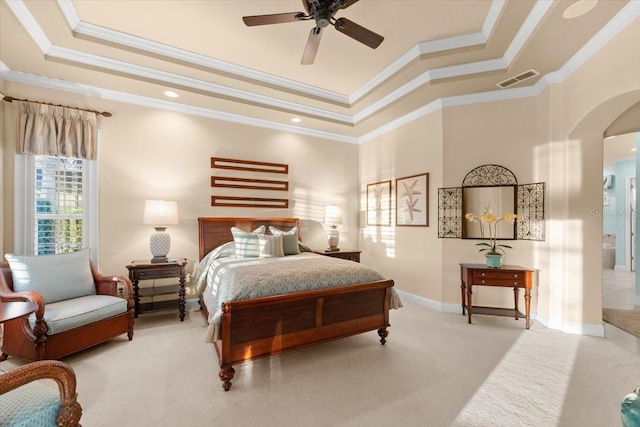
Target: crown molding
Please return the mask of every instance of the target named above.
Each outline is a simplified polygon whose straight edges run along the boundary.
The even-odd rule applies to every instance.
[[[360,137],[353,137],[270,121],[198,107],[189,106],[173,102],[130,94],[11,70],[7,65],[0,61],[0,78],[17,83],[53,89],[154,108],[158,108],[253,126],[266,128],[348,143],[363,143],[433,112],[449,107],[499,101],[536,96],[552,84],[561,83],[615,37],[619,33],[640,16],[640,1],[631,1],[613,18],[559,70],[542,76],[535,85],[529,87],[505,89],[437,99]],[[52,47],[53,53],[61,53]],[[17,0],[8,3],[23,3]],[[414,85],[421,84],[416,81]]]
[[[42,52],[46,54],[52,45],[41,28],[38,24],[26,5],[22,0],[16,1],[11,1],[5,0],[5,4],[9,7],[16,17],[27,31]]]
[[[73,93],[146,107],[166,110],[203,117],[263,128],[347,143],[358,144],[358,138],[297,126],[230,113],[148,97],[87,85],[11,70],[0,60],[0,79],[12,82],[33,86]]]
[[[504,58],[488,60],[430,70],[412,80],[353,116],[292,102],[158,70],[57,46],[52,46],[22,0],[9,1],[5,0],[7,3],[20,5],[21,12],[18,19],[32,37],[43,37],[49,47],[44,53],[49,58],[72,62],[95,68],[131,75],[142,79],[156,81],[166,84],[254,103],[346,124],[353,125],[369,117],[430,81],[504,69],[510,65]],[[86,30],[85,35],[114,43],[134,49],[138,49],[196,64],[209,63],[213,61],[224,62],[173,47],[95,25],[84,23],[80,20],[70,0],[57,0],[71,30],[75,32]],[[491,33],[505,4],[504,0],[494,0],[487,18],[481,32],[477,33],[421,43],[410,50],[367,84],[365,90],[356,94],[354,101],[379,85],[391,75],[424,53],[432,53],[469,46],[479,43],[486,43],[487,38],[483,33]],[[545,0],[538,0],[536,4],[518,33],[522,37],[516,37],[508,49],[514,52],[519,51],[552,3]],[[255,71],[234,65],[237,69],[246,74]],[[231,68],[220,69],[232,73]],[[286,79],[282,81],[293,82]]]
[[[121,74],[128,74],[144,80],[148,80],[160,82],[174,86],[187,88],[197,92],[203,92],[271,107],[291,111],[297,113],[326,119],[347,124],[354,124],[351,116],[271,97],[239,89],[232,88],[214,83],[175,74],[117,60],[74,50],[53,45],[46,53],[47,58],[54,58],[66,62],[73,62],[94,68],[112,71]]]
[[[348,96],[340,94],[313,86],[216,59],[161,43],[156,42],[93,24],[81,21],[70,0],[57,0],[59,6],[63,13],[72,32],[76,35],[81,35],[125,47],[172,59],[176,61],[188,63],[249,79],[285,89],[292,90],[331,102],[337,102],[344,106],[350,106],[381,85],[394,74],[422,55],[435,53],[486,44],[489,36],[493,30],[505,4],[505,0],[493,0],[486,19],[480,32],[430,41],[422,42],[412,48],[361,87]],[[538,2],[550,3],[545,0],[538,0]]]
[[[70,0],[57,0],[58,4],[64,15],[70,28],[75,35],[82,35],[126,47],[150,53],[156,56],[166,57],[181,62],[189,63],[221,72],[264,83],[270,85],[302,93],[314,97],[348,106],[348,97],[345,95],[249,68],[185,50],[93,24],[81,21]]]

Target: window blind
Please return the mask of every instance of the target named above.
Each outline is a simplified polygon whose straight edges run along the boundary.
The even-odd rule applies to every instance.
[[[35,253],[41,255],[62,253],[75,251],[83,248],[84,186],[83,174],[85,165],[84,161],[80,159],[44,156],[36,156],[35,161],[35,237]]]

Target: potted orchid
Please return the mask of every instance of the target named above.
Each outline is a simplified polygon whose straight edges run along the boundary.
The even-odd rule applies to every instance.
[[[512,246],[504,244],[497,244],[497,224],[502,221],[511,222],[523,220],[523,216],[509,212],[501,217],[495,215],[490,208],[486,208],[484,213],[480,216],[477,216],[472,213],[468,213],[464,216],[469,222],[478,221],[480,224],[481,236],[485,239],[485,224],[488,232],[489,243],[485,242],[477,243],[476,246],[480,246],[479,252],[485,252],[487,266],[497,268],[501,266],[502,262],[502,257],[505,253],[505,249],[512,249]]]

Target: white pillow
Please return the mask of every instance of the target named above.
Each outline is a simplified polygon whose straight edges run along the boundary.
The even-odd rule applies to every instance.
[[[261,258],[274,257],[282,257],[285,255],[283,245],[283,235],[275,236],[267,235],[263,234],[259,234],[258,237],[260,250],[259,254]]]
[[[86,248],[75,252],[51,255],[29,256],[21,256],[13,254],[6,254],[5,257],[9,263],[12,273],[14,292],[33,291],[40,293],[47,304],[79,297],[97,294],[95,284],[90,267],[90,249]]]
[[[271,234],[275,236],[278,235],[283,235],[283,243],[284,251],[285,255],[292,255],[299,254],[300,250],[298,244],[298,233],[297,226],[295,226],[288,231],[284,231],[277,228],[271,225],[269,228]]]
[[[266,230],[266,226],[262,225],[250,233],[242,230],[236,227],[232,227],[231,230],[235,244],[236,256],[240,258],[259,257],[260,253],[258,234],[264,234]]]

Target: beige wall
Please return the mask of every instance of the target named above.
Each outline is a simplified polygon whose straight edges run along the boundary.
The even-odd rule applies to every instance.
[[[413,263],[387,258],[382,250],[371,253],[371,263],[382,266],[389,277],[402,278],[397,287],[421,297],[426,305],[441,303],[443,310],[460,311],[459,262],[483,262],[473,245],[475,241],[437,238],[437,187],[459,186],[468,171],[481,164],[494,163],[510,168],[520,183],[546,182],[546,242],[515,241],[505,258],[505,262],[539,269],[538,283],[534,291],[533,310],[542,324],[571,333],[602,334],[602,278],[601,265],[602,221],[592,214],[602,209],[602,142],[604,130],[629,108],[640,100],[640,60],[635,52],[640,51],[640,21],[636,21],[562,83],[551,86],[535,97],[446,108],[366,143],[361,148],[361,192],[373,178],[391,178],[415,170],[433,174],[430,203],[433,220],[428,230],[411,233],[415,240],[411,246],[400,229],[365,230],[365,234],[385,234],[392,236],[386,246],[411,247]],[[480,305],[510,306],[512,296],[500,289],[482,288],[474,290],[475,301]],[[441,260],[441,271],[436,271],[430,263],[434,256]],[[400,153],[417,153],[408,164]],[[431,154],[442,159],[441,164],[434,165]],[[440,255],[427,250],[438,247],[442,247]]]
[[[113,117],[100,119],[99,151],[100,233],[99,263],[101,271],[111,274],[126,274],[126,264],[135,259],[150,258],[148,243],[153,228],[142,224],[144,200],[150,198],[177,200],[181,224],[168,228],[172,238],[170,256],[196,259],[198,255],[197,218],[201,216],[295,216],[303,219],[302,236],[305,242],[314,248],[323,249],[327,246],[326,234],[321,224],[326,203],[344,206],[346,224],[341,233],[341,247],[358,247],[358,169],[358,146],[214,120],[172,112],[106,101],[92,102],[93,108],[111,112]],[[215,191],[210,187],[210,176],[221,173],[210,168],[210,160],[213,156],[282,163],[289,164],[290,209],[226,208],[212,208],[210,199],[213,194],[242,194],[266,197],[287,197],[287,192]],[[3,165],[4,190],[3,227],[5,234],[3,245],[7,253],[13,251],[13,169],[6,167],[13,156],[7,156]],[[82,97],[7,82],[8,91],[15,97],[78,105],[84,104]],[[6,107],[3,112],[4,121],[12,120],[13,111]],[[4,140],[4,151],[12,151],[12,140]],[[283,176],[268,176],[280,180]]]

